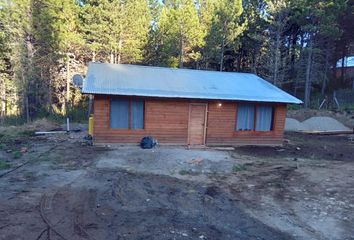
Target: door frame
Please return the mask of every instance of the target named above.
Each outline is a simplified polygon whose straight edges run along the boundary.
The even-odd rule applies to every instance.
[[[190,145],[190,132],[191,114],[191,109],[193,105],[196,106],[205,106],[204,122],[203,135],[203,140],[202,145],[205,145],[206,141],[207,125],[208,107],[208,103],[206,102],[199,102],[201,103],[196,102],[193,102],[189,103],[189,110],[188,123],[187,136],[188,134],[187,140],[187,144]]]

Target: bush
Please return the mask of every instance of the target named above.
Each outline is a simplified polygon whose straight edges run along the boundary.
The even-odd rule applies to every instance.
[[[236,165],[233,165],[232,171],[235,172],[243,171],[246,170],[246,166],[244,165],[234,164]]]
[[[0,143],[0,150],[4,150],[6,147],[6,146],[4,143]],[[0,135],[0,140],[2,137],[0,133]]]
[[[22,116],[18,115],[10,115],[12,116],[7,116],[3,118],[2,125],[7,126],[15,126],[22,125],[26,123],[26,119]]]
[[[14,151],[13,154],[12,153],[14,159],[18,159],[22,157],[22,153],[19,151]]]
[[[287,106],[287,110],[299,110],[303,108],[303,106],[298,104],[288,104]]]
[[[12,166],[10,164],[2,160],[0,160],[0,170],[2,170],[10,168]]]

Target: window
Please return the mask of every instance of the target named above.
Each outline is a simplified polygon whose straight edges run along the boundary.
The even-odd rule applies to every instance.
[[[256,122],[256,131],[268,131],[272,130],[273,112],[273,107],[271,106],[259,106],[257,107]]]
[[[237,122],[236,131],[248,131],[252,130],[261,131],[270,131],[274,129],[272,129],[273,123],[273,118],[274,110],[272,106],[262,105],[257,106],[253,104],[238,104],[237,113]]]
[[[144,100],[129,99],[111,98],[110,105],[110,128],[125,129],[144,129]]]
[[[144,127],[144,101],[142,100],[134,100],[136,101],[131,101],[131,128],[134,129],[143,129]]]
[[[240,104],[238,105],[237,118],[237,130],[245,131],[246,130],[254,130],[254,115],[255,105],[251,104]]]

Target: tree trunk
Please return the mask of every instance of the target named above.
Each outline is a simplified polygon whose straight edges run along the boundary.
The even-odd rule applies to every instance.
[[[26,120],[28,124],[30,121],[30,117],[29,102],[28,96],[26,93],[25,99],[25,103],[26,115]]]
[[[224,57],[225,44],[225,40],[223,36],[221,47],[220,63],[220,67],[219,71],[222,72],[224,67],[223,65]]]
[[[32,35],[28,34],[26,37],[26,43],[27,57],[25,65],[24,69],[22,69],[22,76],[24,84],[25,82],[26,89],[25,93],[26,109],[26,116],[27,122],[30,122],[31,118],[31,117],[34,113],[33,109],[31,109],[31,99],[29,99],[29,93],[31,92],[34,72],[33,66],[34,48],[33,39]],[[24,71],[26,71],[26,73],[23,72]]]
[[[2,81],[1,84],[1,88],[2,92],[0,94],[1,94],[0,98],[1,96],[0,112],[0,121],[2,124],[6,115],[6,88],[5,81]]]
[[[52,95],[53,97],[52,88],[52,77],[49,78],[49,83],[47,87],[48,87],[48,111],[51,115],[54,111],[53,110]]]
[[[305,40],[304,35],[302,32],[300,35],[300,47],[301,47],[299,55],[302,56],[304,50],[303,50],[305,47]],[[295,80],[294,89],[294,94],[296,97],[297,93],[298,88],[297,90],[299,83],[299,76],[296,76]],[[294,65],[294,74],[295,72],[295,64]],[[295,56],[295,51],[294,54]],[[295,63],[295,61],[293,62]]]
[[[297,38],[297,34],[296,36],[293,32],[292,37],[292,41],[290,53],[291,55],[290,63],[291,61],[290,72],[290,79],[293,80],[294,80],[295,76],[295,60],[296,50]]]
[[[92,53],[92,62],[95,62],[96,58],[96,53],[94,50]]]
[[[325,93],[325,92],[327,85],[327,77],[329,65],[329,53],[328,46],[326,46],[326,50],[325,65],[325,70],[324,68],[325,73],[323,78],[321,90],[321,94],[324,95]]]
[[[114,64],[114,55],[112,51],[111,50],[110,57],[110,63],[113,64]]]
[[[118,60],[117,49],[114,49],[114,63],[116,64]]]
[[[346,47],[344,44],[342,47],[342,52],[341,67],[341,83],[342,85],[345,81],[344,82],[345,76],[345,63],[346,51]]]
[[[183,59],[184,51],[183,47],[184,47],[183,41],[183,37],[180,37],[180,46],[179,61],[179,68],[183,68]]]
[[[251,58],[252,60],[252,72],[255,74],[257,74],[257,60],[256,53],[255,50],[252,54]]]
[[[274,52],[275,50],[274,57],[273,80],[273,84],[277,86],[278,82],[278,78],[279,64],[279,60],[280,56],[279,52],[280,44],[280,30],[278,29],[276,33],[276,38],[275,47]]]
[[[311,75],[312,57],[312,49],[311,38],[310,41],[308,49],[309,52],[308,53],[307,64],[306,69],[305,86],[305,96],[304,100],[305,108],[309,108],[310,106],[311,85]]]
[[[69,106],[70,102],[70,70],[69,55],[66,63],[67,76],[66,77],[66,115],[68,115]]]
[[[121,54],[123,42],[121,33],[119,34],[118,49],[117,64],[120,64],[121,62]]]

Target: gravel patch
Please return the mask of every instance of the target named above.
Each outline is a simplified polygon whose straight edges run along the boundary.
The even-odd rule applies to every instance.
[[[330,117],[312,117],[302,122],[299,122],[298,120],[291,118],[286,118],[285,129],[287,131],[350,131],[350,129],[335,119]]]

